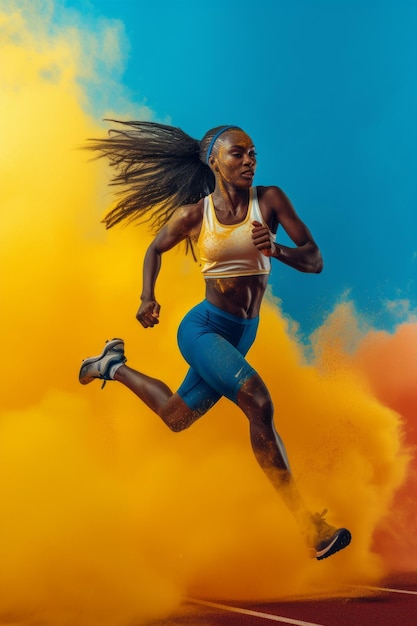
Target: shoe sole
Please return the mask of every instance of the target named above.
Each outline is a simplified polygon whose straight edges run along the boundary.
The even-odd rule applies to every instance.
[[[317,560],[322,560],[328,557],[345,548],[350,544],[351,540],[351,533],[347,529],[343,528],[337,531],[334,536],[332,541],[321,550],[316,550],[316,554],[315,556]]]
[[[107,342],[101,354],[97,356],[86,358],[82,363],[79,374],[79,382],[84,385],[88,384],[97,379],[97,377],[90,377],[83,375],[83,369],[90,364],[94,363],[98,361],[104,357],[107,353],[113,349],[118,345],[123,345],[122,351],[123,353],[124,345],[124,341],[120,339],[114,339]]]

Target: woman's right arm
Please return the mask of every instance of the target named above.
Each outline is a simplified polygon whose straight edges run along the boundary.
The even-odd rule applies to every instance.
[[[155,295],[154,291],[156,282],[161,266],[161,256],[162,252],[159,247],[157,239],[162,233],[163,228],[148,248],[144,258],[143,273],[143,285],[141,297],[141,303],[136,316],[137,320],[146,328],[151,327],[159,323],[159,317],[160,305],[155,299]]]
[[[143,285],[141,297],[141,304],[136,315],[137,320],[141,323],[144,328],[152,327],[159,322],[160,305],[155,298],[155,289],[156,281],[160,271],[162,254],[169,250],[192,234],[201,223],[202,215],[203,200],[198,203],[193,205],[186,205],[178,209],[167,223],[159,232],[148,248],[144,258],[143,273]]]

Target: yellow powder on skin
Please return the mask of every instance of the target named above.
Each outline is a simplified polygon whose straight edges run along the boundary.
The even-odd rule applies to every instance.
[[[1,111],[2,226],[0,236],[2,306],[0,312],[2,331],[0,445],[0,496],[3,511],[0,520],[0,615],[10,615],[17,624],[56,626],[123,626],[169,615],[187,594],[215,598],[277,598],[301,591],[306,594],[319,588],[333,594],[347,581],[376,580],[385,567],[382,557],[372,552],[372,538],[406,472],[408,457],[401,445],[401,416],[378,400],[368,387],[356,384],[362,374],[345,367],[344,350],[332,350],[332,321],[324,327],[321,348],[332,368],[306,366],[301,348],[290,335],[278,307],[273,302],[264,305],[258,339],[248,356],[270,388],[276,409],[276,425],[285,440],[296,478],[307,502],[314,510],[329,508],[328,520],[352,529],[352,547],[325,563],[308,560],[296,525],[256,464],[250,448],[247,419],[226,399],[185,433],[173,434],[123,386],[110,382],[102,392],[98,382],[82,388],[77,379],[81,358],[100,352],[105,339],[124,336],[129,364],[178,387],[187,369],[176,346],[176,329],[184,313],[204,296],[203,282],[198,266],[179,249],[166,254],[156,292],[162,307],[159,326],[145,331],[135,320],[141,286],[141,263],[150,238],[144,227],[106,232],[99,222],[109,202],[106,167],[76,148],[88,138],[104,134],[82,107],[85,96],[76,81],[79,59],[74,43],[81,34],[74,30],[53,37],[26,25],[17,15],[0,14],[6,44],[0,49]]]

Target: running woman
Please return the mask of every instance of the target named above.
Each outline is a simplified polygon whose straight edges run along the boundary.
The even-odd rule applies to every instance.
[[[330,526],[321,514],[308,512],[295,483],[284,445],[274,425],[274,409],[270,394],[261,377],[245,358],[256,336],[260,309],[274,259],[302,272],[320,273],[323,267],[321,253],[308,228],[301,220],[283,191],[278,186],[252,186],[257,162],[255,148],[250,136],[237,126],[221,126],[208,131],[200,142],[177,128],[149,122],[119,122],[106,139],[93,140],[91,147],[101,157],[107,157],[116,170],[112,183],[124,187],[118,203],[104,219],[107,229],[123,221],[150,221],[157,233],[144,257],[142,299],[136,317],[145,329],[152,328],[160,322],[160,306],[154,293],[163,254],[182,242],[198,247],[205,286],[205,299],[186,314],[178,329],[178,346],[190,368],[177,392],[173,392],[166,384],[126,365],[123,340],[117,338],[107,342],[101,354],[84,360],[79,375],[80,382],[85,385],[96,379],[119,381],[155,412],[172,431],[179,432],[189,427],[224,396],[237,405],[248,418],[252,449],[258,463],[297,521],[314,557],[321,560],[344,548],[350,543],[351,535],[347,529]],[[275,242],[278,226],[285,230],[295,246],[286,246]]]

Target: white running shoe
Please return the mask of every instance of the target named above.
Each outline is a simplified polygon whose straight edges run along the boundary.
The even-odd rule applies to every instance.
[[[106,342],[104,349],[100,355],[87,358],[82,362],[79,374],[79,382],[84,385],[91,383],[95,379],[100,379],[104,381],[102,387],[102,389],[108,380],[114,380],[114,375],[118,368],[125,363],[127,359],[124,354],[124,340],[115,338]]]

